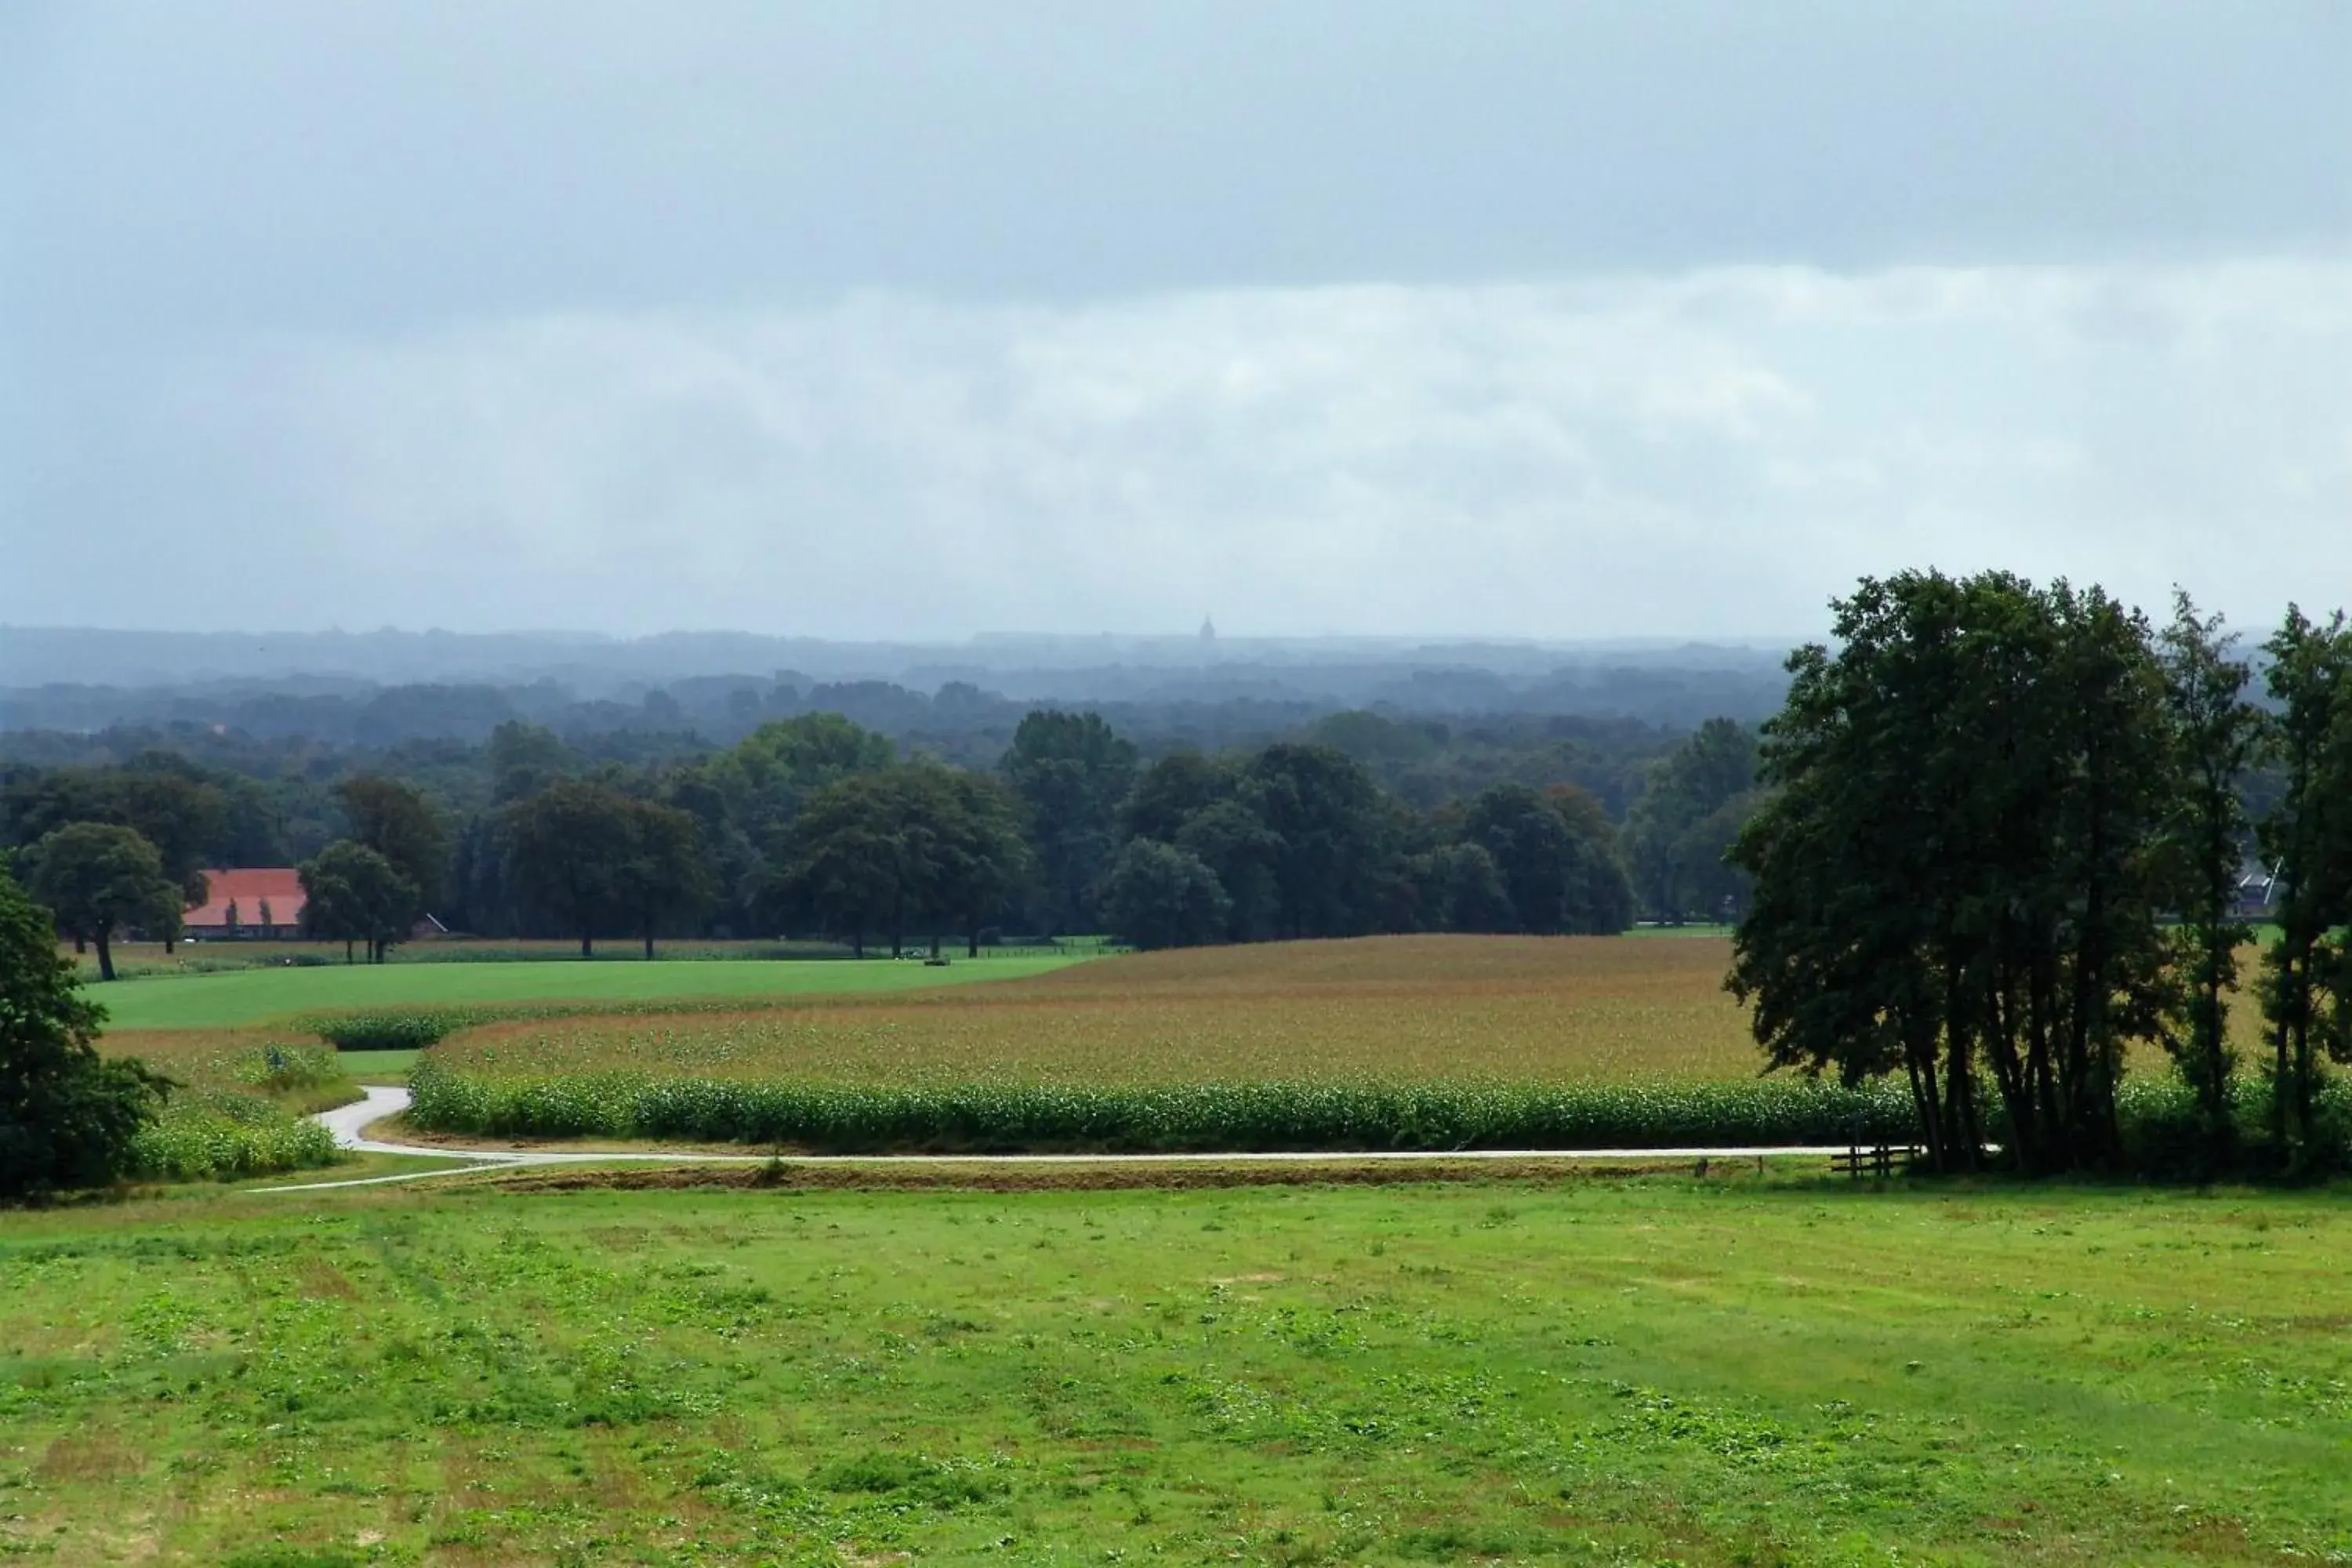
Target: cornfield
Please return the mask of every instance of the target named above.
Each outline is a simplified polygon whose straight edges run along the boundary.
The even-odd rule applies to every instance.
[[[358,1093],[327,1049],[310,1044],[215,1031],[121,1033],[104,1041],[112,1054],[138,1057],[178,1083],[159,1118],[137,1138],[136,1170],[142,1178],[165,1181],[231,1180],[331,1164],[341,1157],[327,1130],[308,1119],[310,1112],[347,1101]]]
[[[159,1119],[137,1137],[135,1165],[140,1175],[152,1179],[175,1181],[232,1180],[331,1164],[341,1156],[325,1127],[257,1096],[213,1090],[176,1092]]]
[[[455,1032],[412,1075],[416,1121],[452,1133],[745,1143],[845,1152],[1029,1150],[1200,1151],[1667,1147],[1910,1142],[1914,1111],[1899,1081],[1852,1089],[1791,1075],[1763,1077],[1743,1011],[1720,989],[1729,946],[1717,936],[1656,940],[1422,937],[1280,944],[1114,958],[1017,982],[904,995],[743,1008],[510,1018]],[[2139,1063],[2121,1107],[2135,1144],[2186,1146],[2193,1116],[2161,1063]]]
[[[1387,938],[1110,959],[1021,982],[887,999],[715,1014],[528,1019],[478,1027],[449,1038],[412,1076],[414,1118],[441,1131],[515,1136],[635,1138],[860,1150],[1297,1150],[1759,1145],[1905,1138],[1911,1109],[1901,1093],[1759,1076],[1742,1014],[1718,986],[1727,954],[1721,941]]]
[[[902,1086],[617,1073],[493,1076],[464,1074],[425,1063],[412,1075],[412,1116],[432,1129],[518,1137],[603,1137],[789,1146],[835,1152],[1375,1150],[1654,1147],[1903,1141],[1912,1120],[1907,1097],[1885,1088],[1854,1090],[1803,1080],[1545,1085],[1470,1081],[1259,1081],[1089,1086],[997,1081]]]

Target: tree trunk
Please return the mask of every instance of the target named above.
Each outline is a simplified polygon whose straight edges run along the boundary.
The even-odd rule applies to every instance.
[[[354,951],[355,947],[354,940],[346,936],[346,961],[347,966],[355,963]]]
[[[172,936],[166,936],[163,941],[163,951],[167,957],[173,955],[175,950],[177,937]]]
[[[655,960],[655,938],[652,927],[649,923],[644,930],[643,940],[644,958],[649,962]]]
[[[94,942],[99,961],[100,981],[110,982],[117,978],[111,956],[110,933],[102,930],[95,935]]]
[[[979,955],[980,946],[979,927],[975,924],[970,931],[967,945],[967,958],[976,959]]]
[[[73,934],[74,950],[77,956],[84,954],[88,951],[87,941],[85,934],[78,931]]]
[[[583,960],[593,959],[593,934],[583,928],[580,937],[580,955]]]

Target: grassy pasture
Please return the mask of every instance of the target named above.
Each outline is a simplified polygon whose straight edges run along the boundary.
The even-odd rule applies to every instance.
[[[1074,961],[1065,956],[984,957],[934,969],[914,962],[681,960],[649,963],[533,961],[271,968],[120,982],[90,988],[117,1029],[226,1028],[253,1026],[308,1012],[360,1008],[544,1003],[635,1004],[726,998],[757,999],[842,992],[898,991],[1035,974]]]
[[[2090,1188],[1867,1189],[1722,1174],[1480,1184],[1143,1192],[588,1191],[524,1199],[488,1184],[273,1199],[255,1194],[0,1216],[0,1556],[83,1563],[2158,1563],[2341,1561],[2352,1552],[2351,1212],[2341,1192],[2190,1196]]]

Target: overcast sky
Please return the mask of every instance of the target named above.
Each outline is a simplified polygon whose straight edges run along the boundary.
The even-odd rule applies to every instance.
[[[986,630],[1246,632],[1776,637],[1811,631],[1856,574],[1927,564],[2072,575],[2156,607],[2176,580],[2244,622],[2352,599],[2352,15],[2334,0],[2089,3],[1332,3],[402,4],[53,5],[0,5],[0,622],[181,628],[687,628],[930,639]]]

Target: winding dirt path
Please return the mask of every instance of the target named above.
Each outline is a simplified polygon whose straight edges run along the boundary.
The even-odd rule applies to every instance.
[[[792,1163],[833,1166],[997,1166],[1366,1163],[1554,1161],[1567,1163],[1622,1161],[1658,1162],[1827,1156],[1843,1152],[1843,1145],[1672,1147],[1640,1149],[1003,1154],[881,1154],[785,1156]],[[368,1138],[368,1127],[405,1111],[412,1100],[408,1089],[379,1086],[365,1089],[363,1100],[313,1117],[333,1134],[338,1146],[358,1152],[434,1158],[454,1162],[446,1168],[380,1176],[278,1185],[257,1191],[299,1193],[406,1182],[488,1171],[580,1164],[766,1163],[770,1153],[723,1154],[688,1151],[610,1152],[412,1145]]]

